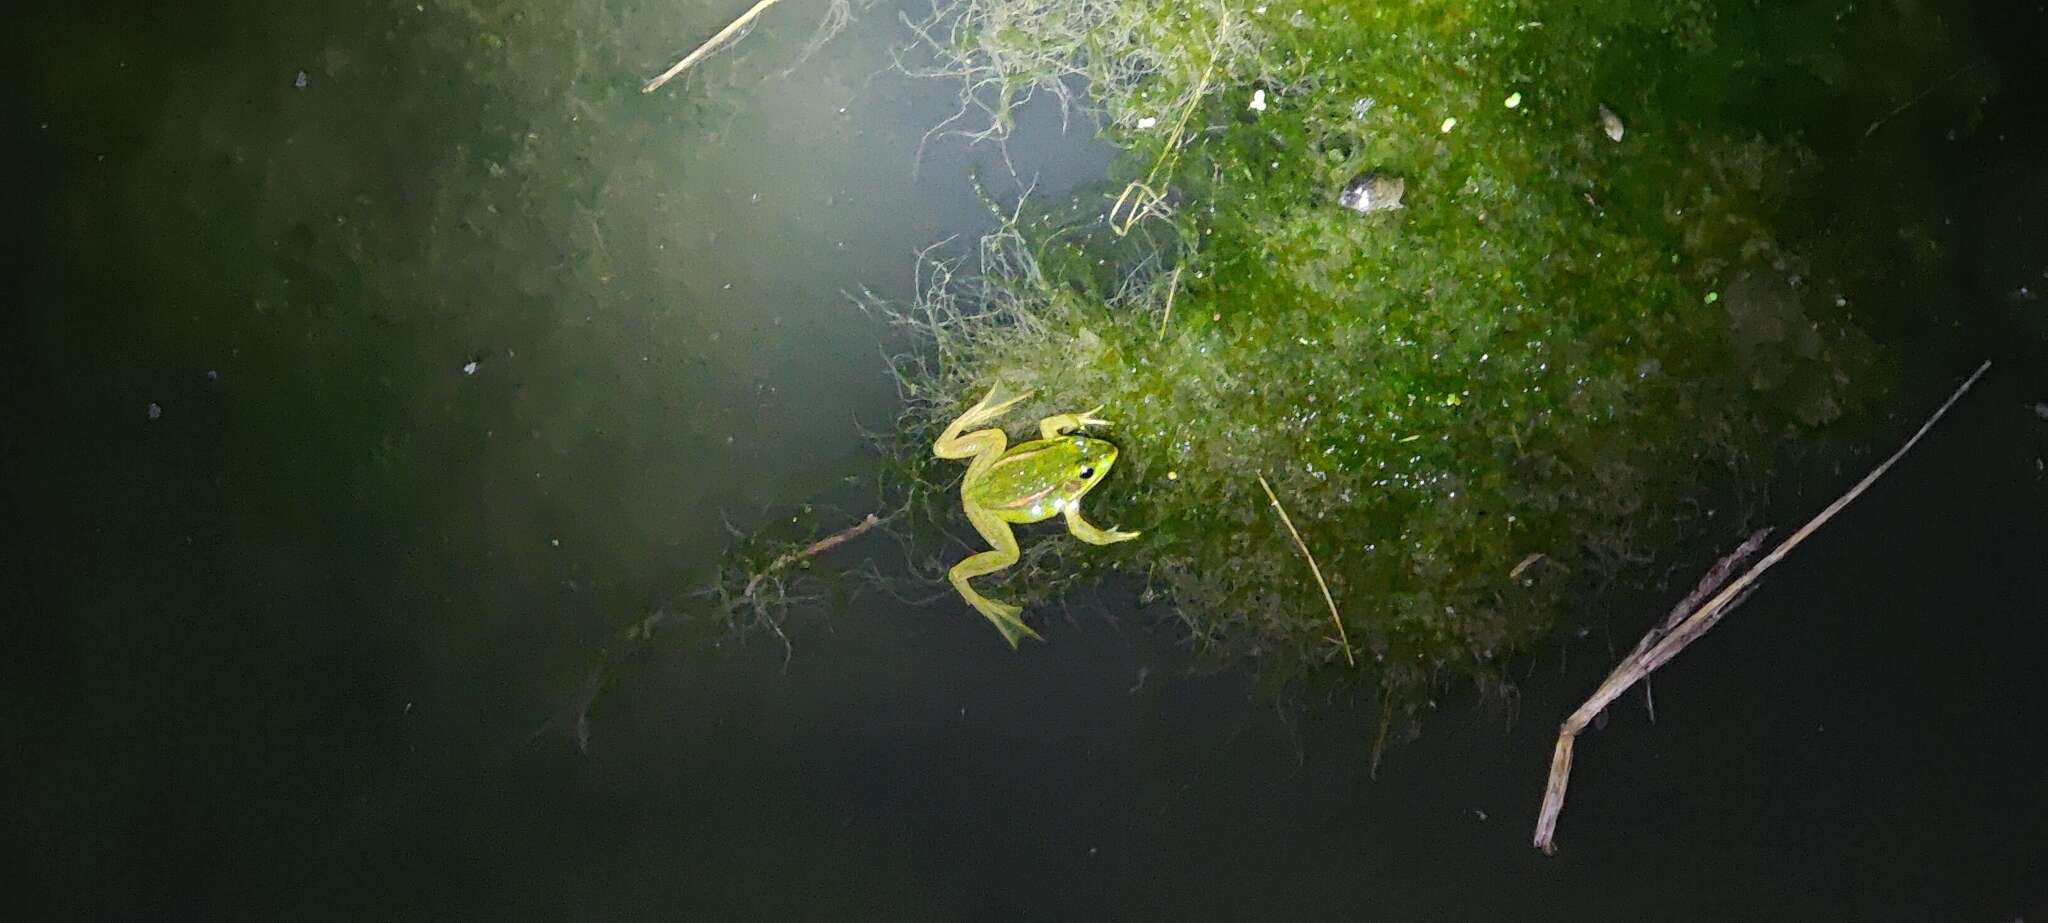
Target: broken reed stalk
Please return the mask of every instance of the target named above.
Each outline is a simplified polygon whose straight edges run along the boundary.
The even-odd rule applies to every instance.
[[[803,548],[780,555],[765,568],[750,578],[741,597],[751,599],[760,583],[769,576],[789,565],[803,561],[832,549],[863,534],[878,525],[881,519],[871,511],[864,519],[852,526],[817,541]]]
[[[1574,740],[1608,705],[1703,634],[1745,598],[1761,575],[1868,489],[1923,437],[1992,365],[1987,359],[1921,426],[1896,452],[1735,580],[1726,585],[1654,643],[1640,646],[1616,667],[1588,699],[1561,724],[1532,844],[1549,856],[1555,853],[1554,837],[1557,820],[1562,809],[1571,766]]]
[[[1291,521],[1287,513],[1263,475],[1259,475],[1258,480],[1291,537],[1310,567],[1315,580],[1329,609],[1332,622],[1337,632],[1337,638],[1333,639],[1343,647],[1348,666],[1356,667],[1356,662],[1348,641],[1348,637],[1331,593],[1316,561]]]
[[[746,27],[766,10],[781,0],[759,0],[753,6],[663,73],[647,82],[642,89],[642,93],[652,93],[699,61],[738,32]]]
[[[1689,594],[1670,610],[1663,621],[1644,635],[1628,658],[1637,657],[1672,630],[1704,600],[1721,588],[1737,568],[1747,563],[1759,551],[1771,530],[1763,527],[1755,531],[1732,552],[1724,556],[1714,565]],[[1643,681],[1649,719],[1653,724],[1656,720],[1653,693],[1647,676]]]

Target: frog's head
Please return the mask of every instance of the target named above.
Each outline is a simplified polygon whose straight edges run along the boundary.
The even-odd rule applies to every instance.
[[[1078,498],[1090,490],[1105,477],[1117,458],[1118,448],[1108,441],[1077,435],[1064,436],[1071,446],[1067,461],[1068,469],[1061,494],[1069,498]]]

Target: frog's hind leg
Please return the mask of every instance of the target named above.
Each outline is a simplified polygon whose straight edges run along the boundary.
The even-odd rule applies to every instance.
[[[1007,445],[1005,437],[1000,428],[969,433],[965,431],[997,418],[1011,406],[1029,396],[1029,391],[992,404],[1000,385],[992,387],[980,401],[952,422],[933,444],[934,455],[941,458],[956,459],[974,458],[981,455],[999,456]]]
[[[1032,391],[1027,390],[1003,400],[996,401],[997,394],[1001,387],[999,383],[992,386],[982,399],[964,413],[952,425],[958,430],[964,430],[995,419],[1012,406],[1030,396]]]
[[[969,582],[971,578],[999,571],[1016,563],[1020,558],[1020,550],[1009,525],[987,511],[968,509],[967,516],[978,532],[991,546],[992,550],[972,555],[956,564],[948,573],[949,580],[964,599],[993,624],[1014,650],[1024,637],[1042,641],[1042,637],[1021,620],[1021,607],[988,599],[973,589]]]

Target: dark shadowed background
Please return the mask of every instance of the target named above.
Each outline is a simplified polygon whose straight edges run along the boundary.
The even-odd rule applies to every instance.
[[[1956,141],[1936,111],[1900,119],[1898,175],[1870,177],[1870,196],[1909,195],[1949,222],[1953,283],[1903,335],[1895,416],[1871,451],[1784,474],[1763,518],[1792,528],[1858,477],[1985,356],[1998,365],[1913,456],[1778,569],[1745,606],[1656,678],[1656,723],[1633,693],[1583,743],[1556,859],[1527,845],[1556,724],[1693,578],[1686,568],[1521,662],[1511,708],[1458,691],[1368,780],[1374,708],[1349,699],[1273,702],[1245,671],[1192,660],[1169,615],[1116,586],[1044,620],[1049,643],[1012,654],[955,598],[914,606],[876,592],[795,618],[793,657],[775,643],[658,645],[604,661],[620,630],[705,582],[730,533],[833,492],[874,463],[861,430],[890,426],[898,400],[882,356],[906,344],[845,294],[907,298],[919,248],[993,226],[968,177],[1048,196],[1093,195],[1111,154],[1048,108],[1033,109],[1006,153],[921,138],[952,110],[953,87],[887,71],[903,26],[885,6],[802,60],[818,10],[797,1],[683,83],[644,97],[637,82],[738,11],[715,5],[569,1],[539,8],[357,1],[333,4],[77,5],[20,13],[26,101],[12,117],[19,167],[4,421],[7,637],[0,651],[7,840],[23,919],[781,919],[2006,920],[2048,917],[2048,698],[2038,668],[2048,640],[2048,110],[2041,92],[2048,17],[2037,4],[1958,7],[1999,90]],[[586,752],[539,726],[562,714],[595,662],[608,662]]]

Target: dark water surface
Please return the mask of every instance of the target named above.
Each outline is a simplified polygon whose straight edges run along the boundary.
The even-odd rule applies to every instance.
[[[974,171],[1056,197],[1101,177],[1109,154],[1041,107],[1008,153],[938,141],[913,172],[922,132],[951,112],[951,86],[884,73],[903,27],[882,8],[798,64],[819,5],[792,0],[740,46],[666,92],[642,97],[637,85],[743,5],[568,2],[541,10],[458,3],[68,7],[24,15],[22,34],[39,38],[15,127],[27,195],[11,230],[23,264],[8,366],[5,700],[6,823],[21,919],[783,919],[1998,920],[2048,917],[2048,690],[2048,408],[2048,203],[2040,9],[1974,13],[2001,91],[1962,142],[1933,142],[1873,192],[1944,203],[1960,270],[1916,337],[1886,440],[1899,436],[1984,354],[1999,365],[1914,456],[1785,564],[1744,608],[1657,677],[1656,724],[1632,695],[1583,743],[1556,859],[1527,846],[1555,725],[1689,578],[1530,658],[1512,717],[1458,693],[1369,781],[1372,705],[1340,700],[1277,709],[1243,673],[1195,671],[1167,615],[1118,590],[1044,626],[1052,642],[1012,655],[956,599],[911,606],[877,594],[796,621],[794,657],[775,644],[659,646],[609,662],[585,752],[539,725],[568,713],[616,632],[708,580],[728,530],[824,495],[870,463],[861,430],[888,427],[898,402],[882,356],[904,342],[844,293],[907,298],[918,248],[993,226],[968,179]],[[1785,477],[1767,515],[1794,525],[1860,475],[1870,455]],[[1938,116],[1915,114],[1900,126],[1940,138]]]

